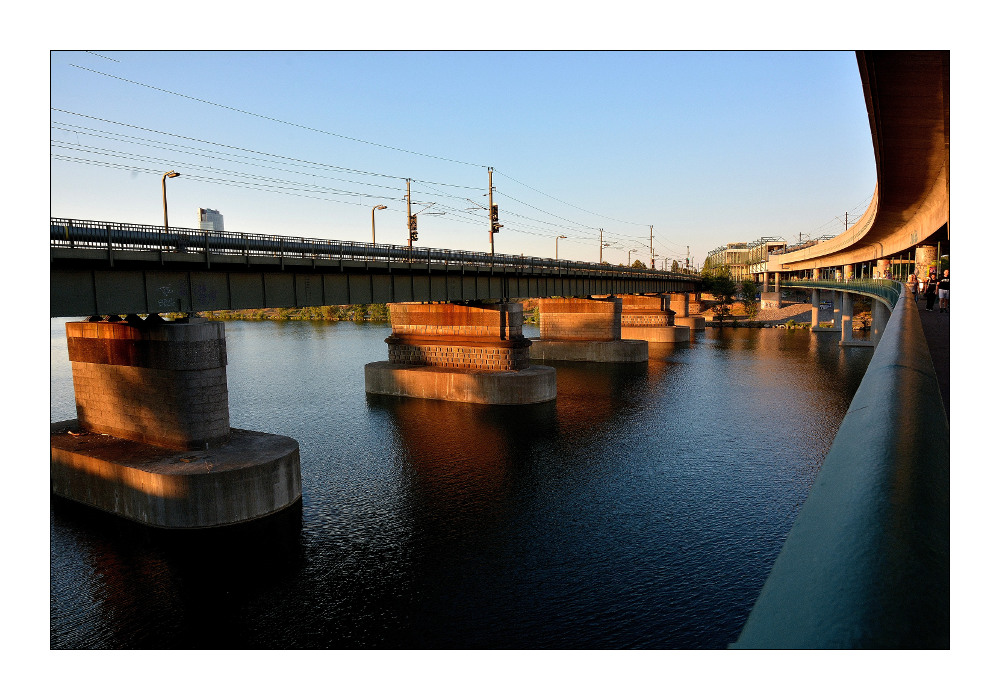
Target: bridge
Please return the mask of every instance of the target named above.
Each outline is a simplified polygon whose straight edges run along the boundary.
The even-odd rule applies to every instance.
[[[198,311],[385,303],[390,305],[392,333],[386,340],[389,359],[365,365],[365,388],[368,393],[492,404],[528,404],[556,398],[556,369],[530,360],[641,362],[648,360],[648,342],[683,343],[705,326],[696,306],[699,278],[686,274],[535,257],[86,220],[50,219],[51,315],[87,317],[67,324],[67,344],[73,372],[78,419],[53,426],[51,480],[54,493],[158,528],[200,528],[242,523],[289,508],[302,498],[297,442],[286,437],[240,430],[229,425],[224,323],[195,317]],[[522,298],[539,298],[541,339],[524,338]],[[202,473],[185,455],[193,450],[215,465],[211,474]]]
[[[813,290],[813,327],[817,330],[819,291],[832,292],[841,321],[842,344],[852,344],[849,315],[854,294],[872,298],[872,359],[821,469],[734,648],[948,648],[950,643],[949,594],[950,426],[916,302],[900,282],[886,279],[885,271],[895,268],[925,278],[949,250],[949,52],[858,52],[858,60],[872,131],[879,185],[865,215],[844,234],[817,244],[768,258],[761,301],[780,304],[781,285]]]
[[[415,302],[435,302],[677,292],[693,292],[699,287],[696,275],[544,258],[283,236],[256,233],[220,232],[162,226],[54,218],[50,219],[50,313],[52,317],[212,311],[234,309]]]

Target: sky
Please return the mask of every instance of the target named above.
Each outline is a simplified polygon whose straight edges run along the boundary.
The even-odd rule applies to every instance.
[[[490,166],[502,228],[494,243],[497,253],[555,257],[597,262],[603,241],[605,261],[650,260],[650,225],[657,267],[676,259],[700,267],[711,248],[767,236],[799,241],[836,233],[864,211],[876,186],[872,141],[855,54],[850,51],[128,51],[94,49],[51,52],[51,216],[147,224],[162,224],[161,177],[171,169],[182,174],[167,183],[170,225],[197,228],[198,208],[219,209],[230,231],[370,242],[372,206],[386,205],[375,214],[377,243],[406,244],[406,179],[410,179],[412,211],[418,214],[419,246],[490,251],[486,208]]]

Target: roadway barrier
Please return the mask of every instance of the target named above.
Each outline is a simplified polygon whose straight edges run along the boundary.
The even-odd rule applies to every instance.
[[[899,284],[875,279],[881,289],[896,286],[898,301],[820,472],[733,649],[896,648],[948,648],[950,643],[949,614],[949,558],[950,426],[915,302],[909,294],[899,295]]]
[[[110,258],[114,251],[197,252],[206,255],[242,256],[248,260],[255,258],[285,258],[382,261],[386,262],[492,266],[519,270],[529,268],[561,274],[580,271],[613,273],[634,278],[672,279],[690,281],[701,277],[689,274],[595,263],[482,252],[282,236],[224,231],[211,231],[174,227],[164,230],[163,226],[55,218],[50,218],[50,247],[54,249],[76,249],[107,250]]]

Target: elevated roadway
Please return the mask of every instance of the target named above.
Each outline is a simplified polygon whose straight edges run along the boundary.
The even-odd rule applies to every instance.
[[[922,247],[947,245],[949,238],[949,85],[950,58],[948,51],[864,51],[856,53],[872,134],[877,176],[877,188],[864,215],[845,233],[807,248],[769,257],[766,272],[790,275],[832,267],[838,268],[906,256]]]

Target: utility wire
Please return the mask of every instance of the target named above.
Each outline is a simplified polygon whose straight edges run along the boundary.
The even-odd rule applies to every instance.
[[[53,111],[144,131],[219,147],[296,162],[313,166],[338,170],[359,174],[403,180],[409,179],[413,182],[420,182],[424,184],[433,184],[441,186],[478,190],[482,188],[472,186],[428,181],[400,176],[361,170],[347,167],[327,164],[264,152],[176,134],[122,122],[116,121],[56,108],[49,108]]]
[[[487,167],[482,165],[465,161],[415,151],[348,136],[248,111],[158,87],[69,63],[69,66],[83,70],[131,84],[220,108],[266,120],[360,143],[405,153],[476,167]]]

